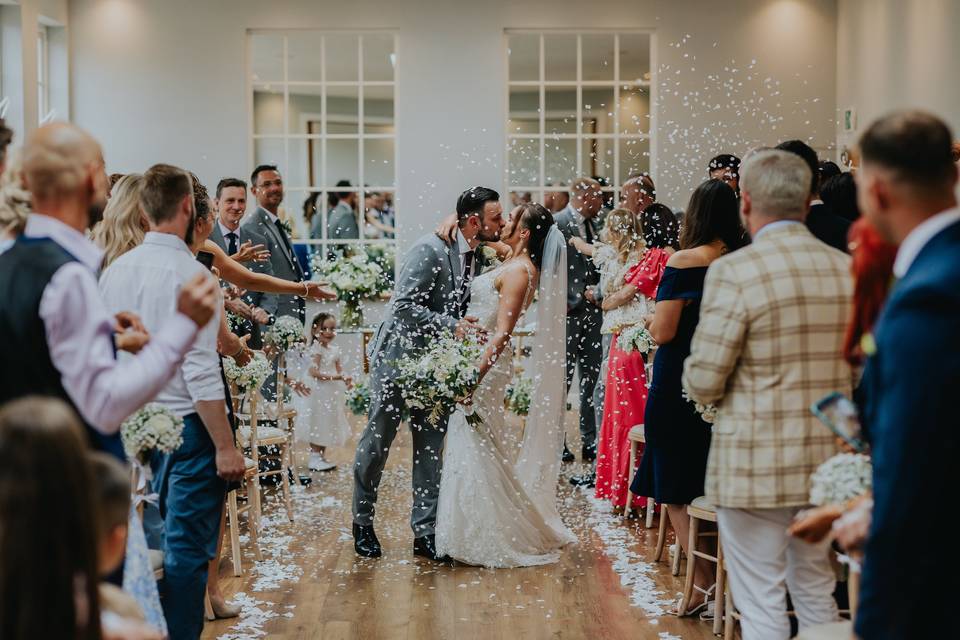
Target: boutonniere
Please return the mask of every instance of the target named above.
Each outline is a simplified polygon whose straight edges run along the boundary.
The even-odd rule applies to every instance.
[[[293,238],[293,228],[288,220],[278,218],[280,225],[284,230],[289,237]]]
[[[489,271],[497,267],[502,263],[496,251],[491,247],[483,245],[479,250],[478,253],[481,260],[481,274]]]

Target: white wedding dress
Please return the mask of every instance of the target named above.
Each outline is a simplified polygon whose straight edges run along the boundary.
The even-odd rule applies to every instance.
[[[548,564],[559,561],[561,547],[577,539],[560,521],[556,505],[557,472],[545,482],[545,492],[525,486],[516,464],[526,465],[522,444],[518,449],[519,434],[513,435],[505,420],[504,395],[513,375],[513,353],[508,345],[482,380],[473,397],[473,406],[484,422],[475,426],[469,425],[460,407],[451,415],[445,440],[437,516],[436,539],[437,551],[467,564],[495,568],[517,567]],[[478,276],[471,282],[471,297],[466,316],[478,317],[478,323],[492,333],[495,329],[499,298],[495,283],[502,266]],[[561,449],[543,452],[548,460],[554,455],[559,463]],[[528,292],[527,303],[533,294],[532,287]],[[558,465],[546,464],[548,468],[557,469]]]

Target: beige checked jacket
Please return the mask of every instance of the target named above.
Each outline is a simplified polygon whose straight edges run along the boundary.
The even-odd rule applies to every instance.
[[[705,495],[716,506],[750,509],[809,505],[810,476],[819,464],[837,452],[833,434],[809,411],[812,404],[833,391],[851,394],[852,372],[840,353],[850,310],[853,289],[848,256],[817,240],[803,224],[785,224],[763,231],[753,244],[714,261],[706,276],[699,323],[684,367],[683,386],[699,402],[715,403],[718,408],[708,460]]]

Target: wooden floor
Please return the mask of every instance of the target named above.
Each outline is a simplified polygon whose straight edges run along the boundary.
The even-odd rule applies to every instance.
[[[378,560],[360,559],[354,554],[350,526],[352,448],[333,450],[330,457],[341,465],[335,472],[313,474],[313,484],[297,492],[295,523],[286,523],[274,495],[267,495],[262,545],[265,561],[255,564],[246,546],[243,577],[224,576],[221,583],[227,596],[245,604],[242,618],[208,623],[202,638],[231,640],[244,638],[307,639],[453,638],[457,640],[511,638],[712,639],[708,623],[663,615],[650,616],[631,602],[632,586],[624,587],[614,567],[617,557],[604,552],[610,546],[597,533],[598,523],[615,525],[603,535],[606,539],[622,534],[641,569],[651,557],[657,533],[598,512],[585,493],[571,488],[564,478],[583,469],[579,464],[564,465],[560,496],[562,517],[578,536],[580,543],[566,551],[558,565],[497,571],[462,566],[448,567],[413,558],[412,537],[408,522],[411,501],[409,433],[403,433],[396,442],[382,481],[376,526],[385,554]],[[682,586],[663,563],[644,569],[660,592],[661,602],[676,595]]]

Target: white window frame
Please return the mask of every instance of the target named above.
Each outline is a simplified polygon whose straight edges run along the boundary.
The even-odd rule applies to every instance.
[[[311,29],[296,30],[284,29],[249,29],[247,33],[247,91],[248,97],[249,165],[254,167],[256,140],[283,140],[284,154],[289,166],[291,160],[291,141],[298,140],[319,142],[321,146],[321,166],[326,174],[328,141],[340,139],[357,140],[358,166],[357,185],[349,188],[323,183],[327,176],[322,174],[317,184],[288,184],[284,175],[284,194],[320,192],[317,215],[321,215],[322,239],[309,238],[310,229],[306,228],[306,238],[295,240],[301,244],[313,245],[326,255],[328,248],[336,245],[365,246],[384,246],[396,250],[399,220],[394,220],[397,231],[394,238],[367,238],[364,233],[365,223],[363,213],[365,194],[369,192],[388,192],[393,194],[394,211],[399,208],[397,181],[397,113],[395,107],[392,121],[394,133],[365,133],[364,124],[384,124],[388,121],[380,117],[364,118],[364,90],[371,87],[390,87],[396,104],[396,66],[399,60],[397,31],[392,29],[372,29],[359,31]],[[361,237],[357,240],[336,240],[326,238],[327,220],[326,202],[328,192],[348,192],[358,193],[357,206],[358,224]],[[290,80],[289,74],[288,35],[314,34],[320,42],[321,62],[321,76],[319,81]],[[327,81],[326,76],[326,36],[340,36],[357,35],[357,81]],[[252,79],[251,41],[253,36],[283,36],[283,78],[278,80],[271,79],[255,83]],[[327,133],[327,91],[329,87],[357,88],[358,111],[356,117],[357,133],[341,134]],[[254,104],[254,91],[263,85],[283,86],[283,134],[255,133]],[[382,38],[385,34],[393,37],[393,80],[368,81],[364,79],[364,36],[374,36]],[[365,187],[365,140],[388,139],[393,141],[393,185],[371,185]],[[290,87],[319,87],[321,91],[321,113],[300,113],[298,133],[290,132]],[[317,134],[299,133],[306,130],[308,120],[320,120],[322,130]],[[287,200],[285,208],[300,220],[300,210]],[[343,117],[345,123],[352,117]]]
[[[50,90],[49,37],[48,27],[43,24],[38,24],[37,39],[37,80],[38,102],[37,106],[38,124],[43,124],[50,113]]]
[[[649,148],[649,174],[656,180],[657,83],[656,32],[652,29],[505,29],[504,54],[507,79],[505,122],[509,122],[511,113],[509,104],[511,89],[515,87],[537,87],[539,94],[539,125],[537,134],[527,132],[515,133],[506,128],[506,146],[504,156],[504,184],[507,192],[532,192],[535,201],[542,201],[545,192],[555,190],[546,184],[546,169],[545,146],[547,140],[576,140],[576,168],[571,178],[590,173],[584,169],[583,144],[585,140],[611,140],[614,158],[612,174],[614,183],[604,188],[604,192],[613,194],[613,203],[619,203],[622,184],[617,183],[620,173],[620,140],[648,140]],[[555,35],[576,35],[577,49],[577,80],[545,80],[545,37]],[[614,39],[614,75],[612,80],[583,80],[583,35],[612,35]],[[583,89],[612,87],[614,92],[612,125],[613,133],[583,132]],[[545,110],[547,87],[576,88],[576,133],[547,133],[546,122],[552,115]],[[631,88],[641,88],[649,91],[649,128],[645,134],[620,132],[620,90],[627,85]],[[509,49],[511,36],[539,35],[539,71],[537,80],[514,80],[510,78]],[[649,80],[620,79],[620,39],[621,35],[649,35]],[[516,139],[538,140],[539,174],[538,183],[530,185],[513,185],[509,165],[511,141]],[[533,115],[532,111],[523,113]]]

